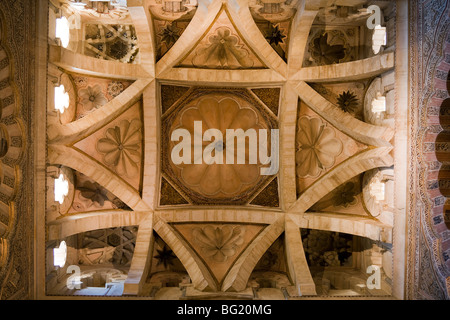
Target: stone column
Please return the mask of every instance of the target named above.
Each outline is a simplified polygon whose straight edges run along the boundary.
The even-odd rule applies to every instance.
[[[395,203],[393,237],[393,279],[392,292],[393,296],[399,299],[405,299],[406,246],[407,232],[406,208],[408,199],[407,195],[408,171],[409,166],[408,153],[408,99],[409,45],[408,28],[409,24],[408,17],[408,0],[397,0],[396,47],[396,55],[395,86],[396,90],[395,109],[395,124],[396,132],[394,140],[395,149],[394,154],[394,175]]]

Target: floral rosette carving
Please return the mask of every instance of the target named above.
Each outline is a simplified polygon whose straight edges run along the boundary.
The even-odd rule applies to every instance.
[[[105,105],[108,101],[104,95],[101,86],[97,84],[98,85],[92,86],[94,87],[88,86],[87,88],[79,90],[79,95],[81,103],[82,103],[85,110],[89,111],[95,108]]]
[[[215,68],[230,68],[234,69],[243,68],[248,68],[253,66],[253,62],[249,57],[249,52],[240,45],[240,41],[238,37],[232,33],[232,31],[227,27],[223,26],[216,29],[215,34],[208,36],[208,45],[201,46],[197,49],[196,54],[193,60],[193,64],[198,67]]]
[[[139,172],[141,156],[141,124],[139,120],[135,119],[131,121],[122,120],[116,127],[106,129],[105,137],[97,141],[97,150],[103,154],[103,160],[106,165],[113,167],[117,174],[121,176],[124,175],[130,178],[135,177]]]
[[[218,227],[208,226],[201,228],[194,228],[193,233],[194,239],[200,247],[205,256],[212,259],[217,262],[226,262],[231,257],[236,254],[237,249],[244,243],[243,235],[245,230],[243,227],[237,226],[233,227],[233,226],[226,225]]]
[[[235,196],[255,185],[260,179],[260,168],[261,164],[249,164],[249,147],[244,150],[240,150],[238,142],[234,144],[235,160],[233,165],[226,162],[226,129],[241,129],[245,131],[252,128],[258,132],[259,129],[267,129],[267,125],[254,110],[246,107],[241,107],[237,101],[229,97],[221,98],[217,98],[213,95],[202,99],[195,106],[185,109],[181,114],[172,129],[172,131],[179,128],[187,129],[191,134],[191,138],[192,149],[194,146],[194,121],[201,121],[203,133],[209,129],[219,129],[222,133],[223,141],[215,141],[217,148],[223,149],[223,164],[208,164],[204,161],[200,164],[195,164],[193,152],[191,164],[182,164],[174,166],[181,172],[179,176],[184,184],[202,195],[208,197],[212,196],[222,198],[227,198]],[[245,164],[237,164],[237,156],[238,152],[245,152]],[[202,151],[213,142],[207,141],[203,141],[202,146]],[[171,142],[170,149],[174,147],[175,143]]]
[[[343,147],[342,143],[336,136],[334,129],[328,127],[318,118],[312,118],[304,116],[298,120],[297,143],[296,159],[297,167],[297,174],[300,178],[304,178],[308,176],[317,177],[325,170],[331,168],[335,163],[336,157],[341,154]]]

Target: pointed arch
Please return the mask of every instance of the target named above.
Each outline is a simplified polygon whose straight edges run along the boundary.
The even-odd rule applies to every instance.
[[[78,171],[87,176],[100,185],[112,193],[126,204],[132,209],[138,211],[149,211],[150,207],[141,198],[141,197],[137,191],[127,183],[109,170],[94,160],[86,156],[72,148],[58,145],[50,145],[48,148],[48,157],[49,163],[63,165]]]
[[[209,272],[207,268],[185,241],[176,235],[176,234],[172,227],[168,224],[159,216],[155,216],[154,227],[155,232],[161,237],[179,259],[185,268],[189,275],[195,288],[201,291],[218,291],[218,289],[214,279]]]
[[[355,155],[337,166],[317,180],[301,194],[293,206],[287,211],[290,213],[303,213],[307,210],[323,197],[340,185],[359,174],[372,169],[380,167],[389,167],[393,165],[393,159],[390,153],[392,151],[392,147],[383,147],[379,148],[370,148]]]
[[[382,54],[369,58],[360,60],[337,64],[309,67],[303,68],[291,77],[295,80],[313,82],[325,82],[348,81],[353,81],[365,79],[372,77],[377,76],[394,68],[395,58],[394,52],[390,52]]]
[[[48,224],[48,241],[63,239],[69,236],[76,234],[99,229],[113,228],[127,226],[135,226],[140,224],[143,219],[147,216],[148,212],[126,211],[113,210],[109,211],[101,211],[93,212],[71,216],[69,216],[53,221]]]
[[[245,289],[249,278],[256,265],[263,255],[284,230],[284,216],[283,216],[263,230],[247,248],[241,255],[232,267],[223,281],[221,291],[241,291]]]
[[[134,25],[139,43],[139,49],[140,61],[139,65],[152,77],[154,76],[155,72],[155,57],[154,44],[151,35],[153,32],[152,18],[149,12],[149,10],[142,6],[128,6],[129,12]]]
[[[110,122],[124,111],[135,103],[142,95],[143,90],[150,84],[151,80],[149,79],[139,79],[114,99],[110,101],[100,108],[80,119],[63,125],[54,116],[52,121],[49,118],[49,124],[47,130],[50,143],[68,144],[80,137],[84,137],[88,136]]]
[[[394,134],[394,130],[390,128],[371,125],[361,121],[343,111],[320,95],[305,82],[301,80],[295,87],[300,99],[306,103],[310,108],[338,129],[354,139],[370,146],[376,146],[385,147],[390,146],[389,142],[392,138]]]
[[[159,77],[164,72],[174,67],[196,44],[214,21],[221,8],[221,2],[217,1],[210,4],[207,0],[198,0],[198,6],[193,18],[181,36],[170,49],[156,64],[156,76]]]
[[[290,42],[288,58],[289,78],[293,77],[302,68],[304,57],[305,51],[307,47],[307,43],[311,28],[314,21],[317,15],[318,10],[309,10],[305,9],[304,0],[300,6],[294,18]]]

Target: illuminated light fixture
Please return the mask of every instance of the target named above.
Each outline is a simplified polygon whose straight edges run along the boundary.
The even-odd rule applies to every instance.
[[[63,17],[56,19],[56,37],[60,39],[61,43],[61,44],[65,49],[68,46],[70,38],[70,26],[67,18],[63,16]]]
[[[385,46],[387,43],[387,36],[386,27],[381,27],[381,25],[376,25],[378,26],[375,26],[372,38],[372,47],[374,54],[378,54],[380,52],[381,46]]]
[[[55,181],[54,187],[55,201],[60,202],[58,203],[63,204],[64,200],[64,198],[68,195],[69,189],[69,184],[67,180],[65,178],[63,174],[60,174],[60,176]]]
[[[64,85],[60,85],[59,87],[55,87],[55,109],[59,110],[61,112],[59,113],[64,113],[65,109],[69,108],[69,95],[66,91],[65,93],[65,89]]]
[[[372,109],[371,109],[373,113],[379,114],[386,111],[386,97],[383,96],[379,93],[377,93],[377,97],[373,99],[372,104]]]
[[[62,268],[65,265],[67,256],[67,246],[65,241],[62,241],[59,247],[53,249],[54,261],[54,266],[57,266]]]

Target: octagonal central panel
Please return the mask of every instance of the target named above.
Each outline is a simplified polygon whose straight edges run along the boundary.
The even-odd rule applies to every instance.
[[[271,165],[261,160],[260,152],[271,158],[271,137],[274,129],[278,129],[276,117],[268,109],[249,89],[239,88],[190,88],[190,89],[162,116],[162,167],[163,177],[169,181],[171,185],[191,203],[195,205],[240,205],[247,204],[273,176],[262,174],[263,170]],[[243,141],[238,137],[240,132]]]

